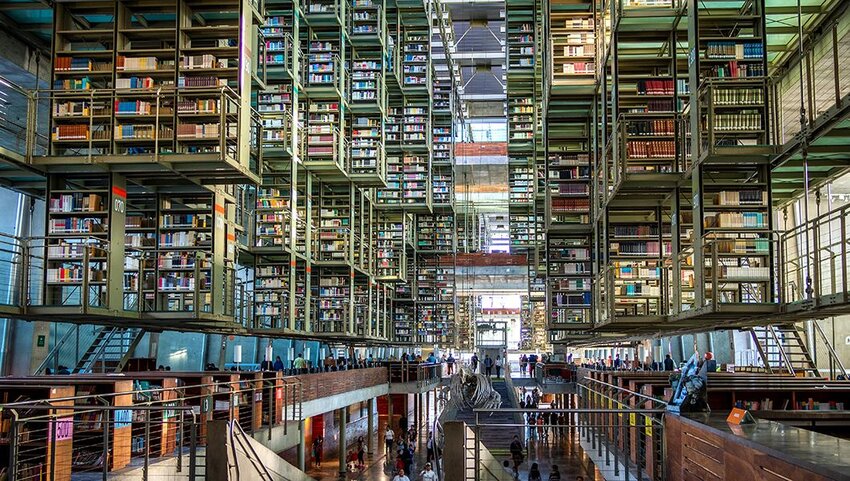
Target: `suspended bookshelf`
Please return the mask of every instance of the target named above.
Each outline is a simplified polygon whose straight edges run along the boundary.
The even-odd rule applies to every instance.
[[[282,329],[291,328],[290,321],[290,303],[291,287],[289,283],[291,267],[288,260],[280,260],[259,258],[255,270],[253,302],[254,324],[254,329]]]
[[[126,256],[124,262],[124,309],[131,311],[154,311],[155,303],[156,271],[156,248],[158,240],[157,224],[158,218],[158,200],[156,194],[137,194],[128,195],[125,222],[125,239],[124,243]]]
[[[319,239],[317,262],[351,265],[352,243],[352,194],[350,185],[335,185],[322,183],[320,188]]]
[[[44,298],[30,301],[51,306],[75,306],[87,309],[91,307],[107,308],[110,302],[109,296],[110,264],[117,262],[119,266],[123,265],[121,251],[110,253],[111,226],[115,222],[124,223],[123,218],[112,216],[112,187],[123,188],[120,184],[114,184],[108,175],[84,177],[51,177],[48,184],[46,221],[47,235],[44,241]]]
[[[689,37],[689,47],[694,53],[689,80],[691,86],[689,131],[693,161],[698,166],[693,169],[693,182],[698,196],[693,206],[694,216],[693,226],[695,305],[699,307],[721,304],[753,304],[774,302],[774,256],[775,244],[771,231],[773,227],[770,162],[773,149],[770,145],[770,109],[768,100],[767,63],[763,2],[755,2],[733,12],[704,5],[689,14],[689,23],[696,26]]]
[[[110,153],[113,127],[112,100],[108,95],[93,95],[93,90],[113,89],[115,48],[114,38],[115,18],[115,4],[106,4],[93,6],[80,3],[66,3],[55,8],[55,23],[53,71],[53,88],[56,92],[52,101],[51,147],[53,155],[101,155]],[[76,23],[75,18],[83,19]]]
[[[550,327],[564,327],[564,325],[574,328],[576,324],[592,325],[592,295],[591,291],[593,258],[591,252],[590,236],[573,236],[555,237],[550,234],[548,245],[548,269],[550,308]]]
[[[372,312],[370,287],[371,281],[368,276],[360,275],[354,275],[353,283],[354,334],[361,337],[366,336],[370,326]]]
[[[257,188],[256,194],[255,219],[255,247],[263,248],[286,249],[290,248],[292,223],[291,214],[291,185],[287,182],[287,178],[282,176],[266,177],[264,184]]]
[[[561,1],[550,4],[550,22],[553,81],[555,85],[567,85],[579,83],[593,83],[596,69],[595,61],[596,53],[595,25],[590,3],[583,4],[588,11],[575,10],[571,2]]]
[[[548,170],[547,189],[550,206],[550,228],[557,228],[563,226],[587,225],[590,221],[590,190],[591,186],[590,167],[590,156],[585,142],[570,142],[561,144],[554,149],[551,143],[547,156]]]
[[[426,30],[405,29],[403,37],[402,48],[403,53],[402,60],[402,89],[414,92],[430,92],[431,86],[430,32]]]
[[[346,333],[349,329],[349,324],[352,314],[354,274],[347,268],[329,267],[319,267],[317,278],[317,311],[315,331],[321,333]]]
[[[353,182],[359,185],[375,185],[382,186],[386,178],[386,159],[384,147],[384,125],[382,116],[378,114],[352,114],[350,125],[350,146],[351,178]]]
[[[344,151],[341,150],[343,139],[340,134],[341,122],[341,109],[340,102],[336,100],[311,100],[307,107],[307,144],[305,164],[308,168],[342,173],[346,172]]]
[[[472,307],[473,301],[473,297],[466,295],[458,296],[456,323],[457,321],[457,335],[456,348],[462,351],[471,351],[474,347],[474,323]]]
[[[212,267],[215,206],[212,194],[195,194],[182,196],[161,196],[159,214],[159,236],[157,248],[157,311],[198,312],[212,312]]]
[[[614,309],[613,316],[648,316],[661,315],[663,311],[661,284],[662,259],[671,254],[670,224],[662,222],[659,208],[649,209],[627,209],[609,210],[608,247],[610,293],[613,297]]]
[[[405,244],[406,216],[402,214],[379,213],[377,217],[376,232],[376,280],[390,282],[401,282],[405,279],[407,267],[407,258],[405,250]]]
[[[455,218],[453,214],[436,214],[430,215],[420,214],[416,216],[417,222],[417,229],[416,227],[417,239],[416,248],[418,252],[434,252],[453,253],[455,244],[454,240],[455,234],[455,226],[454,222]]]

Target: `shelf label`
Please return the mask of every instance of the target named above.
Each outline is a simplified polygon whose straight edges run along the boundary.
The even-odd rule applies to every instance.
[[[73,432],[74,428],[73,423],[73,417],[69,417],[56,420],[52,420],[49,422],[48,433],[48,442],[53,441],[55,432],[55,441],[65,441],[73,439]]]
[[[131,426],[132,422],[132,410],[125,409],[123,410],[116,410],[114,416],[114,425],[115,429],[118,429]]]

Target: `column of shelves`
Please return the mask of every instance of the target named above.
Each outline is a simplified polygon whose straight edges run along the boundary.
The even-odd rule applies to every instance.
[[[703,165],[702,170],[704,180],[700,194],[703,203],[700,207],[702,211],[704,298],[706,303],[772,303],[772,282],[773,278],[772,255],[775,244],[770,232],[772,224],[768,178],[769,172],[766,166],[741,166],[736,169],[725,167],[714,168]]]
[[[402,138],[403,108],[398,106],[388,107],[388,114],[385,121],[385,130],[386,164],[387,171],[386,178],[386,188],[379,188],[376,192],[376,206],[400,206],[402,202],[402,190],[404,174],[404,168],[400,151]]]
[[[254,237],[255,241],[255,247],[262,248],[274,248],[278,250],[291,249],[291,229],[293,228],[291,216],[291,185],[284,176],[266,177],[264,184],[257,188],[255,212],[256,212]]]
[[[153,25],[145,21],[145,15],[153,12],[129,2],[118,4],[115,86],[116,90],[114,143],[116,154],[166,154],[175,152],[175,107],[173,95],[177,76],[178,46],[177,30],[178,20],[178,2],[174,1],[156,9],[163,14]]]
[[[320,196],[319,227],[317,255],[316,260],[323,264],[328,263],[335,264],[352,265],[352,185],[339,185],[320,183]]]
[[[290,264],[288,259],[271,257],[267,258],[257,258],[257,264],[255,269],[254,292],[254,329],[282,329],[291,328],[290,321],[290,297],[291,293],[290,276]]]
[[[579,226],[588,226],[590,222],[591,207],[590,202],[591,191],[590,156],[586,141],[567,142],[556,147],[550,139],[550,147],[547,160],[548,166],[547,192],[550,204],[549,228],[554,230]]]
[[[156,272],[156,250],[158,239],[158,200],[156,194],[137,194],[128,196],[127,203],[125,225],[125,250],[127,254],[124,263],[124,310],[150,311],[154,310],[155,304]]]
[[[404,282],[407,266],[407,258],[405,250],[405,219],[403,214],[393,214],[380,212],[377,217],[376,232],[376,280],[387,282]]]
[[[314,331],[321,333],[345,333],[349,331],[349,326],[353,312],[353,283],[354,277],[349,268],[333,267],[319,267],[316,283],[317,295],[316,299],[318,309]]]
[[[214,225],[215,208],[213,194],[197,194],[181,196],[161,196],[160,200],[157,254],[157,311],[195,312],[212,312],[212,262],[214,243]]]
[[[104,307],[108,305],[111,236],[113,220],[111,213],[111,190],[113,186],[108,176],[94,176],[92,177],[64,178],[54,177],[50,179],[47,194],[47,235],[44,241],[44,286],[43,299],[38,299],[37,293],[29,302],[51,306]]]
[[[550,23],[553,82],[557,85],[564,85],[592,82],[596,69],[596,46],[594,14],[590,11],[592,7],[589,3],[583,4],[586,10],[570,8],[576,6],[571,2],[555,2],[550,5]]]
[[[611,289],[610,294],[613,298],[613,316],[657,316],[663,313],[661,281],[661,260],[671,253],[670,226],[661,222],[659,208],[654,209],[608,210],[608,255],[610,274],[609,280]],[[647,220],[635,220],[641,218]]]
[[[430,37],[429,30],[405,29],[403,36],[402,49],[402,89],[408,92],[425,93],[431,93],[431,80]]]
[[[695,305],[701,307],[722,304],[774,304],[774,264],[775,240],[772,233],[773,225],[770,164],[773,148],[770,144],[770,106],[767,88],[767,53],[764,2],[754,2],[736,10],[722,9],[707,4],[689,11],[689,47],[693,53],[689,82],[692,87],[690,98],[690,118],[691,150],[696,167],[692,171],[691,185],[696,199],[693,206],[693,224]]]
[[[592,293],[591,288],[593,271],[590,239],[588,235],[578,236],[550,237],[548,244],[548,253],[549,267],[548,271],[550,307],[550,328],[568,328],[573,329],[592,325]]]
[[[115,4],[94,6],[71,2],[57,7],[55,13],[55,34],[53,38],[53,47],[55,54],[53,61],[53,88],[56,92],[53,99],[51,122],[51,150],[54,155],[101,155],[110,153],[113,127],[113,98],[109,95],[96,94],[95,90],[108,92],[114,85],[115,36]],[[74,22],[75,18],[82,18],[84,23]]]

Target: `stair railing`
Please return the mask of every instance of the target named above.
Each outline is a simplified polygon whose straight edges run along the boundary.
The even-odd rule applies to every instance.
[[[795,370],[787,354],[785,347],[784,340],[781,340],[774,327],[772,326],[767,326],[767,330],[772,337],[776,343],[779,355],[790,375],[796,376]]]
[[[820,325],[818,320],[813,320],[812,324],[813,324],[815,333],[820,337],[824,344],[834,365],[837,366],[844,380],[849,380],[847,371],[839,356],[835,351],[830,341],[827,337]],[[837,375],[832,377],[837,378]]]

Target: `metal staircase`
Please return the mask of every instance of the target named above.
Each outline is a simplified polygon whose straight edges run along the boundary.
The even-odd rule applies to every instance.
[[[787,325],[772,325],[751,328],[750,331],[765,369],[769,373],[786,373],[796,376],[807,376],[820,377],[820,374],[804,339],[805,333],[795,324]]]
[[[34,374],[46,374],[49,370],[54,373],[59,372],[63,366],[71,373],[103,373],[120,372],[126,365],[145,333],[144,329],[138,328],[83,326],[72,326],[58,341],[46,358],[36,370]]]

